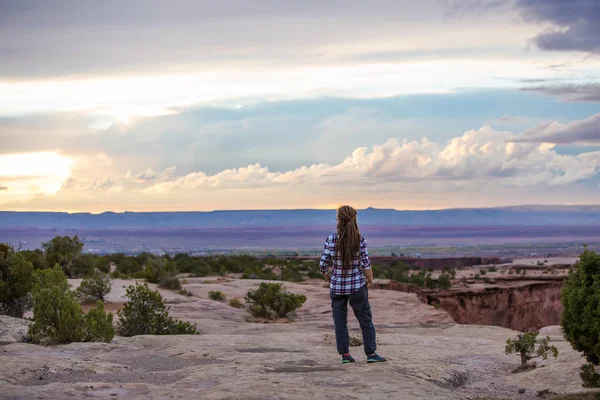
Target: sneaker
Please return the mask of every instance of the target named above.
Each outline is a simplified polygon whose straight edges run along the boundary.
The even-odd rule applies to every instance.
[[[350,363],[354,363],[355,361],[355,359],[349,354],[344,354],[346,355],[342,355],[342,364]]]
[[[367,362],[370,363],[384,362],[388,361],[384,358],[375,353],[371,354],[373,355],[368,355],[367,358]]]

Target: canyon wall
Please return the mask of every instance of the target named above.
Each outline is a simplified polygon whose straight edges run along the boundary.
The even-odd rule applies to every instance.
[[[443,292],[437,292],[421,291],[418,295],[419,299],[425,303],[441,308],[448,312],[456,322],[463,324],[492,325],[504,327],[523,332],[530,331],[536,331],[545,326],[558,325],[562,311],[562,305],[560,301],[560,293],[562,285],[562,280],[548,281],[539,281],[523,282],[514,286],[504,287],[500,286],[488,287],[476,290],[462,290]]]
[[[425,290],[413,285],[394,282],[374,284],[375,289],[395,290],[411,293],[417,293],[418,298],[425,303],[442,309],[449,313],[453,320],[461,324],[500,326],[523,332],[536,331],[543,327],[559,324],[562,311],[562,305],[560,301],[560,294],[565,276],[546,276],[527,280],[522,277],[507,277],[491,286],[484,286],[452,289],[444,291]]]

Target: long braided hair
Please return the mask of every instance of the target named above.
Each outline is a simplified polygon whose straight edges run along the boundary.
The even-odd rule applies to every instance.
[[[345,272],[354,268],[354,261],[357,257],[360,250],[361,236],[356,218],[357,216],[357,212],[353,207],[346,205],[338,207],[337,216],[337,228],[338,240],[336,246],[337,255],[342,261],[342,270]]]

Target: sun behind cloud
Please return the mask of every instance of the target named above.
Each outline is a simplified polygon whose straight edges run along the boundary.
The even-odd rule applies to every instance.
[[[0,179],[11,194],[43,194],[48,195],[56,193],[61,187],[63,183],[70,175],[70,171],[74,164],[72,159],[55,152],[31,152],[29,153],[23,153],[0,155]]]

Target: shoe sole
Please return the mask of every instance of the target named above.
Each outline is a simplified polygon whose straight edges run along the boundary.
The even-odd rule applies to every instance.
[[[385,362],[388,360],[367,360],[367,363],[378,363]]]

